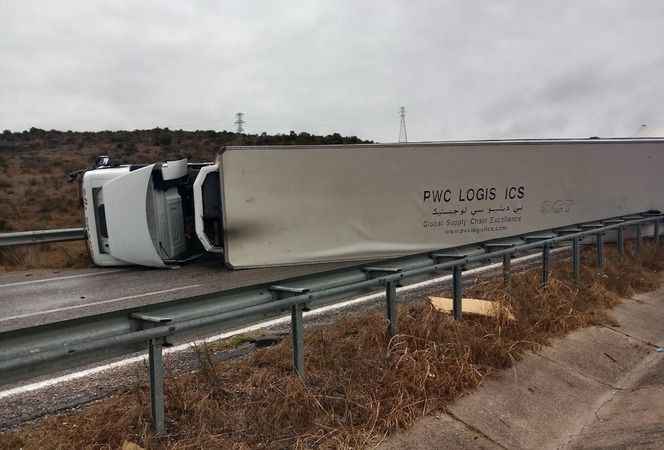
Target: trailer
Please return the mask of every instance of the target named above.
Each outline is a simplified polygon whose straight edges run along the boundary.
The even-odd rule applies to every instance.
[[[659,172],[664,165],[664,139],[658,138],[606,139],[507,140],[357,145],[224,147],[213,162],[192,164],[185,159],[142,165],[113,166],[105,157],[82,177],[82,193],[89,251],[95,264],[105,266],[134,264],[155,267],[174,266],[204,253],[216,254],[231,269],[389,258],[513,236],[611,217],[664,209],[664,182]]]

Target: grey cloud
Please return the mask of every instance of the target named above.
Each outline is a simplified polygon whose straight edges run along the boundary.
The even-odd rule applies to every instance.
[[[664,73],[663,59],[659,58],[642,65],[636,64],[621,70],[615,70],[609,67],[606,62],[596,61],[580,66],[551,79],[540,87],[504,98],[487,107],[482,113],[483,119],[500,125],[498,134],[506,136],[533,136],[532,131],[539,128],[549,131],[545,136],[623,136],[632,135],[641,123],[650,123],[655,126],[661,122],[663,112],[660,102],[664,99],[653,74]]]
[[[398,134],[398,106],[406,105],[409,137],[420,140],[486,137],[622,135],[630,133],[641,123],[663,124],[664,106],[659,80],[664,79],[664,51],[660,43],[664,20],[664,3],[657,1],[532,2],[527,0],[412,2],[385,1],[233,2],[229,1],[111,2],[73,0],[65,7],[57,2],[0,1],[4,37],[0,41],[0,128],[118,129],[163,126],[188,129],[233,128],[233,113],[245,111],[248,132],[286,132],[291,129],[322,133],[334,131],[384,141],[394,141]]]

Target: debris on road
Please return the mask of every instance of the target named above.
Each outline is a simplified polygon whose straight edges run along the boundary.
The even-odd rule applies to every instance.
[[[495,301],[470,298],[463,298],[462,305],[462,314],[475,314],[490,317],[503,317],[509,320],[516,320],[515,316],[507,306]],[[445,297],[429,297],[431,305],[437,310],[446,313],[452,313],[453,309],[453,299]]]

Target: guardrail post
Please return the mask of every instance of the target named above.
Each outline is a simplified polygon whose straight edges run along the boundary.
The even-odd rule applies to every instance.
[[[572,241],[572,254],[573,274],[574,278],[577,283],[580,282],[580,272],[581,260],[580,243],[580,239],[576,236]]]
[[[509,289],[511,280],[511,259],[512,255],[508,253],[504,255],[503,256],[503,262],[502,266],[503,272],[504,284],[506,289]]]
[[[170,345],[166,337],[156,337],[148,340],[148,354],[151,413],[154,431],[158,434],[165,432],[165,412],[164,389],[164,373],[163,346]],[[132,313],[130,317],[138,321],[140,329],[150,329],[171,322],[171,318],[155,316],[139,313]]]
[[[386,304],[388,324],[388,332],[391,337],[395,336],[397,333],[397,311],[396,302],[397,298],[396,287],[396,281],[387,281],[386,284]]]
[[[624,228],[623,226],[619,226],[617,232],[617,243],[619,255],[622,257],[625,255],[624,236]]]
[[[542,286],[546,286],[548,284],[550,268],[550,243],[544,243],[542,247],[542,271],[541,278]]]
[[[291,307],[291,325],[293,349],[293,366],[294,370],[299,377],[304,377],[304,332],[303,328],[302,305],[298,304]]]
[[[600,272],[602,271],[604,266],[603,239],[603,233],[601,232],[596,234],[596,259],[597,267]]]
[[[304,303],[298,303],[291,306],[291,329],[292,345],[293,367],[294,372],[300,377],[304,378],[304,341],[303,318],[303,311],[305,307]],[[277,285],[273,285],[269,289],[274,292],[279,299],[305,294],[309,292],[309,288],[303,288]]]
[[[655,247],[659,247],[660,235],[660,219],[655,219],[654,224],[654,243]]]
[[[635,251],[635,255],[639,256],[641,252],[642,231],[642,228],[640,223],[639,223],[635,225],[636,227],[636,234]]]
[[[165,432],[165,423],[164,384],[163,345],[164,341],[163,337],[162,338],[150,339],[148,344],[149,350],[149,375],[150,389],[151,413],[154,431],[159,434]]]
[[[392,337],[397,334],[397,298],[396,289],[398,281],[394,280],[385,281],[386,293],[386,315],[388,322],[388,334]],[[378,266],[363,267],[363,270],[367,273],[369,278],[374,278],[378,274],[395,274],[401,272],[401,268],[386,267]]]
[[[463,267],[459,265],[455,265],[453,268],[453,316],[455,320],[462,320],[462,297],[463,293],[462,276],[462,271]]]

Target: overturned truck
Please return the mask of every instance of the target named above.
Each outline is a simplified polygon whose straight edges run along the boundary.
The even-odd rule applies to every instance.
[[[203,253],[216,253],[230,269],[387,258],[457,246],[639,212],[664,209],[664,181],[659,171],[664,167],[664,139],[640,138],[636,139],[581,139],[467,141],[429,143],[309,146],[224,147],[211,163],[191,163],[184,159],[144,165],[115,166],[105,157],[82,177],[82,193],[89,251],[95,264],[105,266],[134,264],[155,267],[179,264]]]

